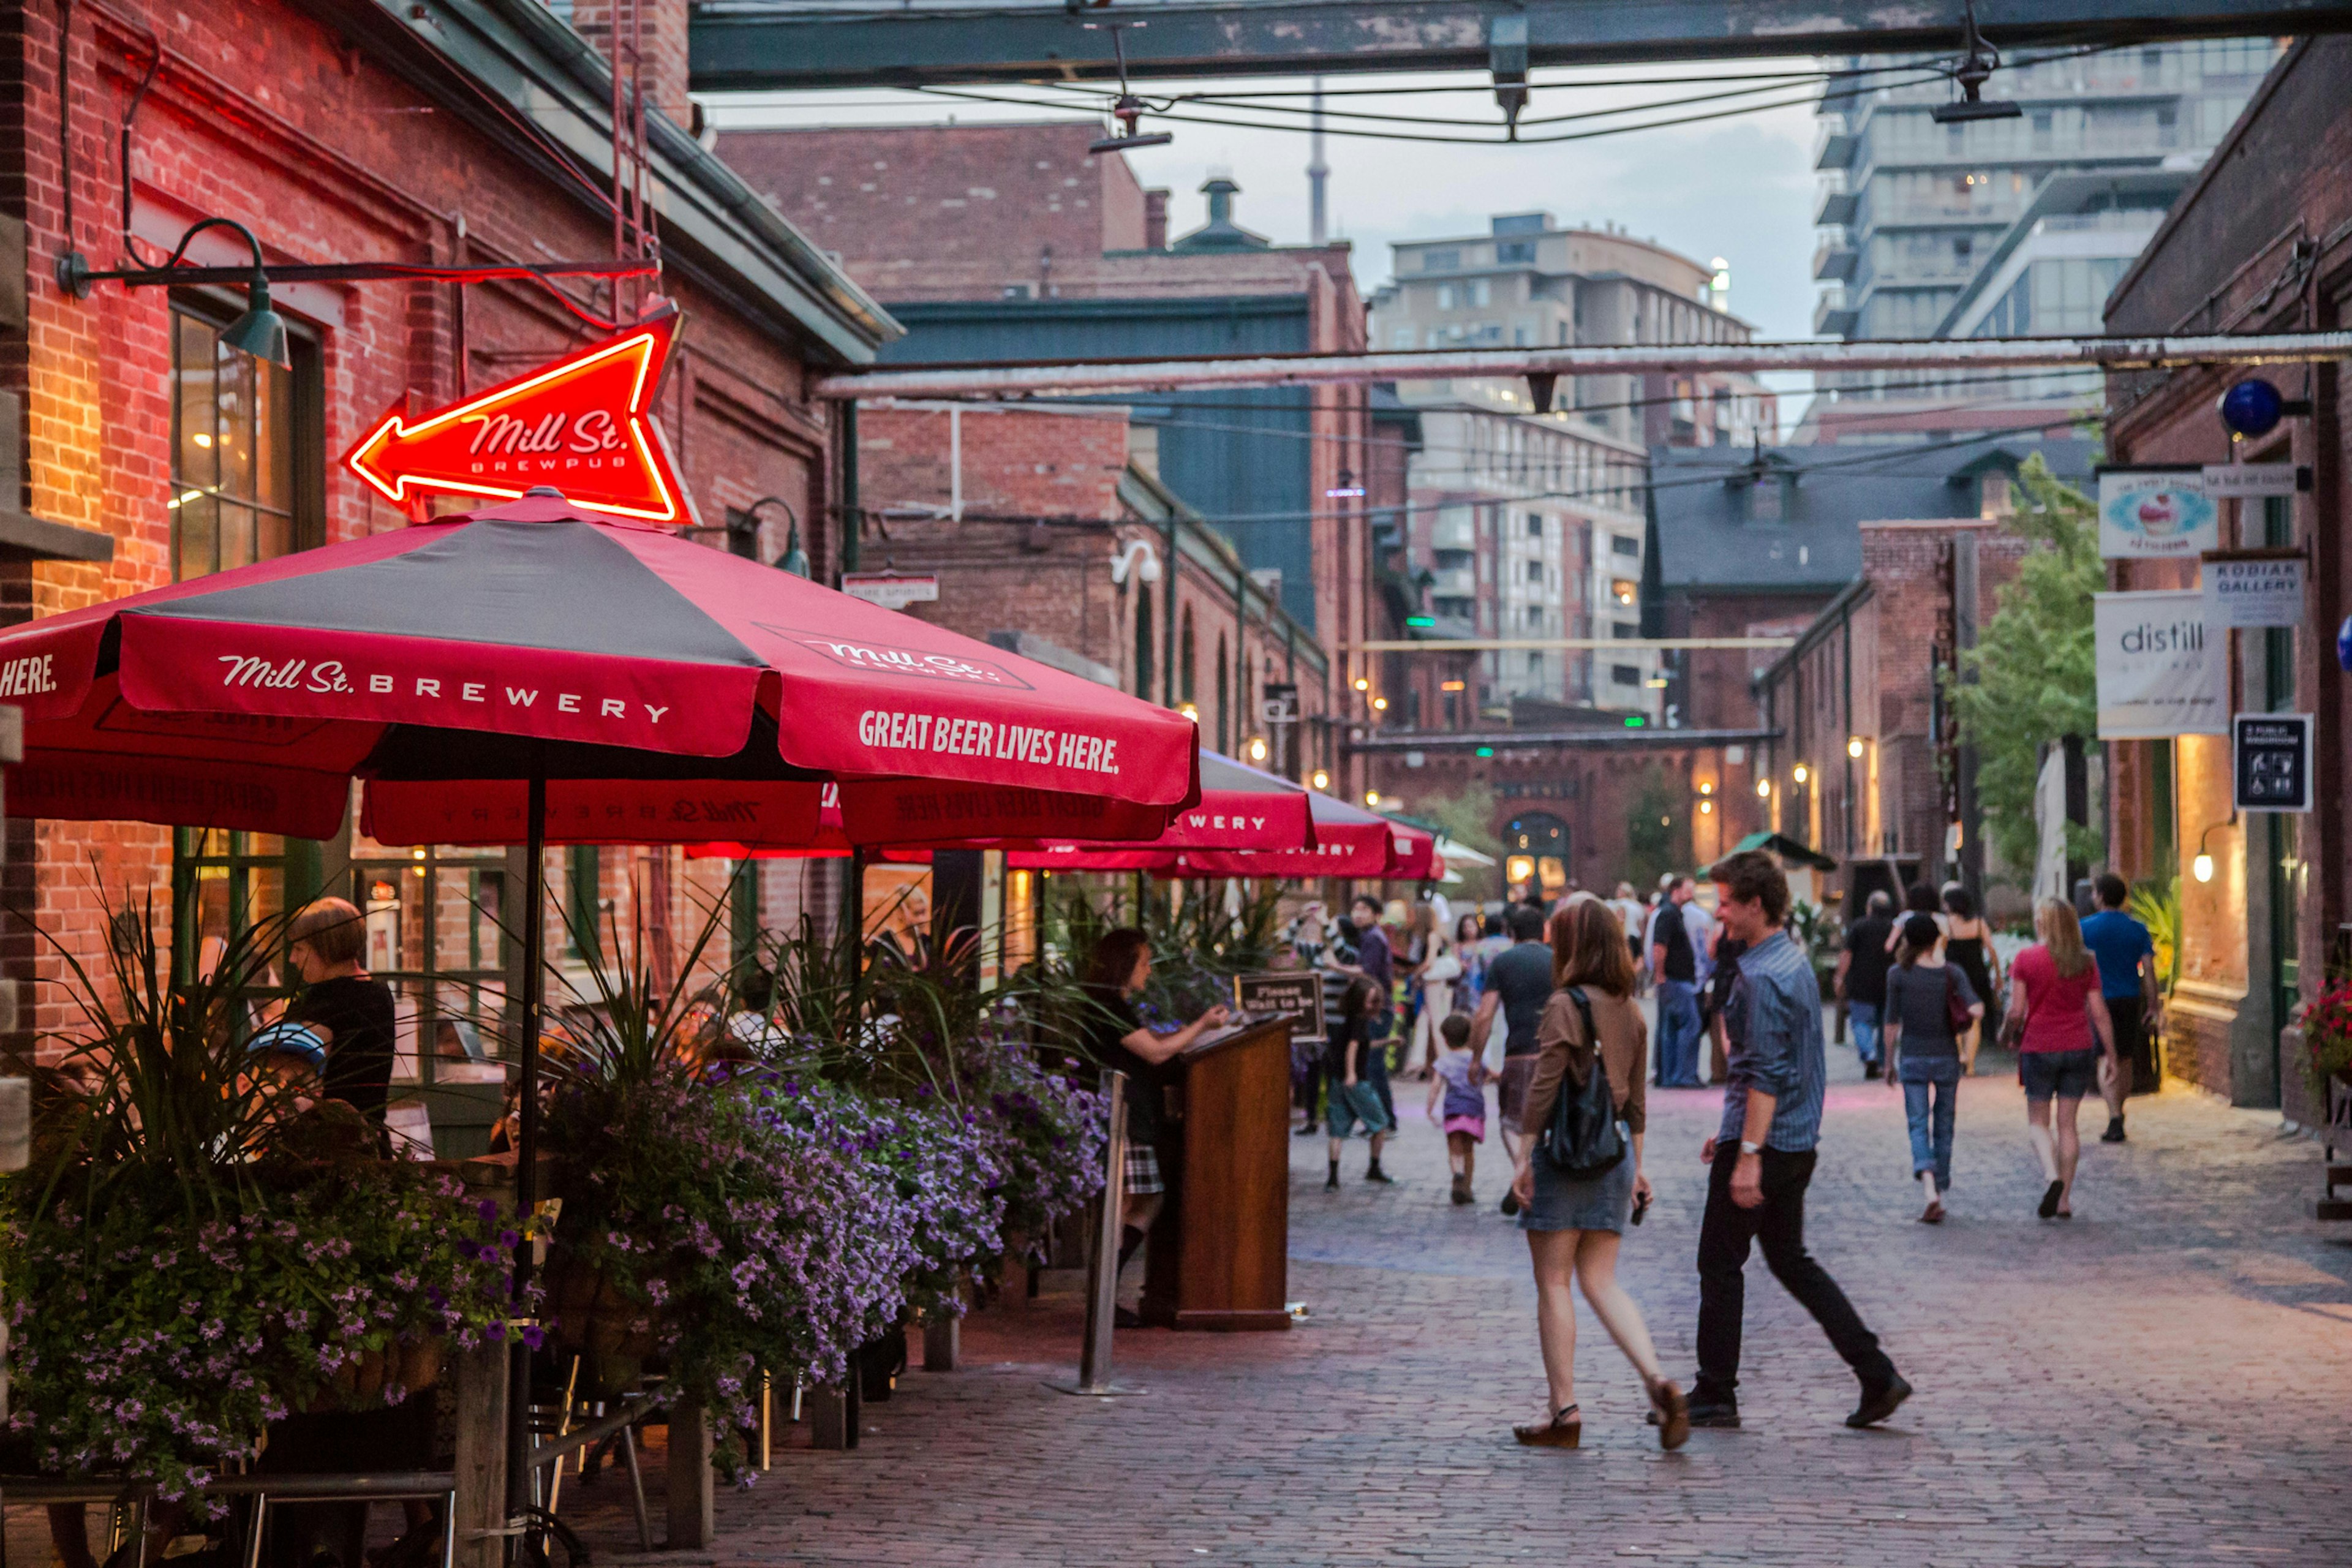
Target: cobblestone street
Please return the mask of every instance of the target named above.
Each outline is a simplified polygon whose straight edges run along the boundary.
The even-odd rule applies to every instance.
[[[1963,1086],[1951,1219],[1938,1229],[1916,1224],[1900,1100],[1832,1047],[1832,1085],[1810,1238],[1919,1392],[1885,1431],[1844,1430],[1856,1386],[1808,1318],[1751,1262],[1741,1432],[1697,1432],[1679,1455],[1657,1452],[1637,1381],[1580,1303],[1579,1390],[1588,1426],[1580,1452],[1520,1449],[1508,1428],[1543,1403],[1524,1241],[1495,1210],[1504,1170],[1491,1133],[1475,1209],[1448,1205],[1442,1144],[1404,1084],[1393,1189],[1364,1184],[1362,1145],[1349,1147],[1341,1193],[1323,1193],[1323,1143],[1294,1139],[1290,1290],[1311,1315],[1289,1334],[1120,1333],[1117,1373],[1148,1392],[1110,1403],[1067,1397],[1043,1385],[1075,1367],[1081,1311],[1074,1290],[968,1321],[961,1373],[908,1373],[891,1402],[868,1405],[858,1451],[786,1451],[754,1489],[720,1498],[719,1549],[674,1560],[750,1563],[1269,1564],[1660,1560],[1785,1563],[2061,1564],[2343,1562],[2352,1505],[2340,1437],[2352,1401],[2352,1240],[2305,1219],[2318,1152],[2277,1133],[2276,1113],[2239,1112],[2182,1089],[2135,1102],[2126,1146],[2088,1144],[2072,1224],[2037,1222],[2038,1179],[2012,1076],[1979,1077]],[[1712,1091],[1653,1094],[1648,1160],[1660,1201],[1624,1247],[1623,1277],[1647,1314],[1669,1373],[1688,1382],[1696,1295],[1693,1258],[1704,1182],[1695,1152],[1720,1102]],[[588,1516],[600,1556],[635,1555],[608,1481]]]

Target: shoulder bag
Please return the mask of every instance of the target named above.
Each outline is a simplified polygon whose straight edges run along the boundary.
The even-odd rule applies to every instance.
[[[1565,989],[1580,1013],[1591,1055],[1591,1067],[1580,1087],[1564,1074],[1551,1116],[1540,1138],[1540,1150],[1555,1170],[1571,1177],[1593,1177],[1615,1168],[1626,1155],[1626,1141],[1619,1129],[1613,1095],[1589,1002],[1580,986]]]
[[[1956,1042],[1964,1036],[1973,1022],[1968,1005],[1962,1000],[1952,965],[1948,963],[1944,966],[1946,976],[1945,997],[1948,1021],[1952,1037]]]

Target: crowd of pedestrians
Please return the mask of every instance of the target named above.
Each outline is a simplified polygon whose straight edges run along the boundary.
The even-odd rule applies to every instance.
[[[1692,1427],[1738,1426],[1747,1263],[1752,1250],[1818,1324],[1859,1384],[1852,1426],[1885,1421],[1912,1392],[1855,1307],[1805,1246],[1804,1211],[1826,1100],[1824,981],[1793,931],[1789,879],[1770,853],[1747,850],[1709,868],[1710,900],[1691,875],[1667,875],[1647,902],[1622,882],[1607,900],[1581,890],[1456,915],[1436,898],[1405,909],[1359,897],[1340,921],[1310,903],[1286,933],[1296,962],[1323,973],[1327,1039],[1297,1059],[1303,1135],[1328,1138],[1328,1191],[1339,1188],[1345,1142],[1368,1136],[1367,1182],[1391,1184],[1381,1155],[1399,1128],[1389,1068],[1427,1083],[1424,1116],[1445,1138],[1453,1205],[1476,1203],[1477,1160],[1491,1112],[1509,1177],[1498,1205],[1528,1237],[1547,1404],[1541,1420],[1514,1429],[1523,1444],[1575,1447],[1583,1428],[1574,1374],[1578,1293],[1640,1376],[1662,1445],[1676,1447]],[[2108,1102],[2107,1142],[2125,1140],[2125,1097],[2154,1089],[2162,987],[2148,929],[2126,910],[2129,889],[2110,875],[2097,882],[2098,912],[2079,921],[2072,905],[2045,900],[2034,908],[2035,941],[2004,964],[1990,926],[1959,884],[1871,892],[1838,936],[1827,988],[1865,1077],[1902,1091],[1921,1223],[1942,1224],[1954,1189],[1958,1099],[1989,1038],[2014,1053],[2027,1104],[2028,1146],[2046,1182],[2034,1212],[2045,1221],[2070,1218],[2080,1165],[2079,1105],[2096,1092]],[[1651,1203],[1645,1119],[1650,1090],[1699,1090],[1721,1086],[1722,1121],[1696,1152],[1708,1183],[1696,1258],[1701,1288],[1689,1392],[1665,1374],[1640,1309],[1616,1279],[1619,1250]]]

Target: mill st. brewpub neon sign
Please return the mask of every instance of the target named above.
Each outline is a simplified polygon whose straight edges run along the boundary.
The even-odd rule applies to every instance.
[[[392,411],[346,453],[343,461],[360,478],[396,504],[406,505],[418,491],[441,491],[511,500],[535,486],[552,486],[576,507],[665,524],[681,521],[684,490],[647,406],[669,349],[676,316],[638,326],[411,423],[400,409]]]

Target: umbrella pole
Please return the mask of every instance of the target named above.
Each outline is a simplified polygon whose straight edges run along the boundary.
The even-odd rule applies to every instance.
[[[535,1163],[538,1139],[540,1044],[544,989],[544,875],[546,784],[543,762],[535,755],[527,792],[526,861],[522,987],[520,1014],[519,1130],[517,1141],[517,1210],[519,1221],[531,1217],[538,1199]],[[532,1352],[517,1332],[511,1342],[506,1508],[511,1523],[531,1505],[532,1473],[529,1459],[531,1444],[530,1423]],[[520,1319],[532,1277],[533,1243],[527,1232],[517,1247],[513,1270],[517,1315]]]

